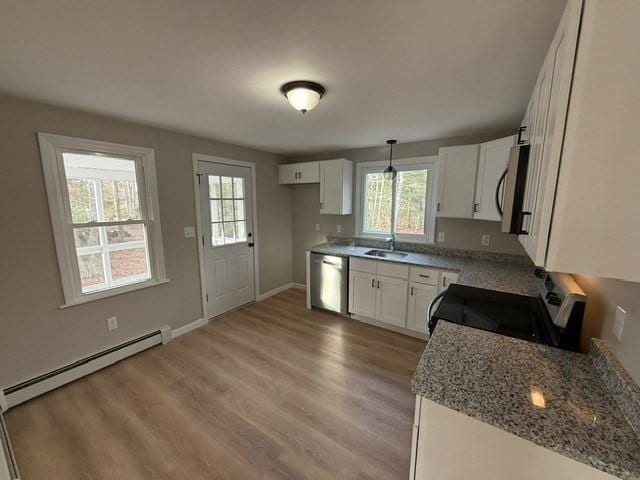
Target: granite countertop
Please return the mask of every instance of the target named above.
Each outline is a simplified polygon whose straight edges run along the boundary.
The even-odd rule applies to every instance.
[[[376,260],[449,270],[461,272],[456,283],[464,285],[510,293],[532,296],[537,296],[539,281],[533,274],[535,268],[531,262],[523,260],[514,261],[516,256],[508,256],[497,254],[483,253],[481,258],[468,258],[443,254],[410,252],[402,251],[408,254],[404,259],[388,259],[366,255],[365,253],[375,247],[365,246],[344,245],[332,243],[326,243],[310,247],[311,252],[345,257],[350,256]]]
[[[412,391],[437,403],[497,427],[568,457],[625,480],[640,478],[640,440],[607,388],[600,363],[594,356],[575,353],[442,321],[437,326],[420,361],[412,381]]]

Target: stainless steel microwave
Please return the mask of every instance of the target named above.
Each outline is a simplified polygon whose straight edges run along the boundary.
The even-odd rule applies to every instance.
[[[506,233],[519,234],[527,234],[528,232],[524,227],[525,221],[531,212],[524,210],[525,193],[529,160],[530,145],[524,144],[511,147],[507,169],[503,174],[498,184],[496,192],[496,205],[502,217],[501,231]]]

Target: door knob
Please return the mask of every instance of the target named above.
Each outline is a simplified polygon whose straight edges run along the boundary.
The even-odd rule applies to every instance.
[[[254,242],[249,242],[248,245],[248,247],[254,247]]]

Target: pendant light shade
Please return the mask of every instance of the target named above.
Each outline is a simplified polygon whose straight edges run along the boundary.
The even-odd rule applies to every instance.
[[[386,142],[389,146],[389,163],[388,167],[384,170],[383,174],[385,179],[390,180],[395,179],[397,175],[397,171],[392,165],[393,151],[393,147],[398,141],[391,139]]]
[[[316,107],[325,92],[325,88],[318,83],[306,81],[295,81],[284,84],[281,88],[281,91],[290,103],[292,107],[304,114],[308,111]]]

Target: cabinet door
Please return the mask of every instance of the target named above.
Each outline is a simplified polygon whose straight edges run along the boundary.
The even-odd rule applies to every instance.
[[[466,145],[468,146],[444,147],[439,149],[438,182],[438,216],[454,218],[472,218],[474,202],[479,145]]]
[[[289,164],[279,165],[279,183],[282,184],[319,183],[319,162],[305,162],[303,163]]]
[[[298,173],[297,178],[297,183],[317,183],[320,181],[319,176],[319,162],[303,162],[305,163],[296,164]]]
[[[358,272],[351,270],[349,276],[349,313],[365,316],[371,318],[375,318],[376,294],[376,283],[375,274],[364,272]]]
[[[279,168],[279,184],[291,184],[296,183],[297,177],[297,164],[286,164],[284,165],[279,165],[278,170]]]
[[[446,289],[451,283],[455,283],[458,279],[459,275],[459,273],[455,272],[443,271],[441,274],[440,287],[440,291],[442,291]]]
[[[499,180],[507,167],[511,148],[515,143],[515,136],[512,136],[484,143],[480,145],[477,180],[476,185],[474,210],[473,215],[474,219],[494,221],[501,221],[501,216],[497,209],[495,199]]]
[[[406,324],[407,296],[408,284],[406,280],[383,276],[378,276],[376,283],[376,298],[375,319],[404,328]]]
[[[426,334],[427,330],[427,310],[429,305],[438,292],[438,286],[411,282],[409,286],[409,297],[407,319],[407,328]]]
[[[352,213],[352,162],[345,159],[334,159],[320,162],[320,213],[325,214],[346,215]]]

